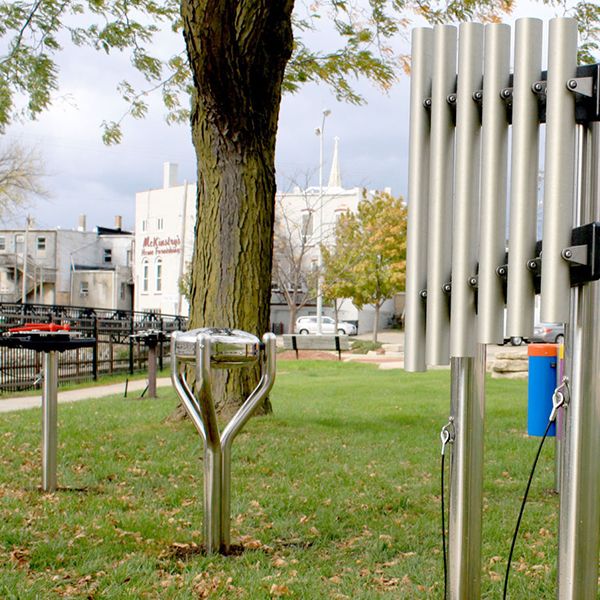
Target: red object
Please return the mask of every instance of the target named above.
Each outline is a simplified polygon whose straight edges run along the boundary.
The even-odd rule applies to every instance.
[[[528,349],[528,356],[546,356],[555,357],[557,354],[557,344],[544,343],[542,344],[529,344]]]
[[[20,327],[10,328],[9,331],[11,333],[28,332],[37,331],[52,332],[65,331],[70,331],[70,325],[60,325],[52,323],[29,323]]]

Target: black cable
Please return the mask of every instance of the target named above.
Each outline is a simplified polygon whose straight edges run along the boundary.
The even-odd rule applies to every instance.
[[[550,428],[554,421],[555,420],[549,420],[534,460],[525,491],[520,510],[514,534],[512,540],[505,576],[503,595],[503,600],[506,600],[507,596],[509,575],[512,558],[520,525],[523,515],[529,491],[538,461],[545,441]]]
[[[441,521],[442,535],[443,557],[444,585],[444,592],[443,599],[446,600],[447,596],[447,562],[446,539],[445,516],[445,485],[444,481],[445,475],[445,453],[443,452],[441,456]]]

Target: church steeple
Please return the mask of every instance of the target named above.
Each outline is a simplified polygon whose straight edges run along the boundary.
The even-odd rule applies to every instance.
[[[338,146],[339,142],[339,138],[335,136],[334,141],[334,149],[332,161],[330,174],[327,188],[342,188],[341,173],[339,161],[339,151]]]

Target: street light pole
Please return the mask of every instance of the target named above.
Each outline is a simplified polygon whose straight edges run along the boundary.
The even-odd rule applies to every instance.
[[[317,128],[316,132],[320,139],[319,168],[319,209],[318,262],[317,295],[317,334],[322,335],[322,313],[323,309],[322,284],[322,278],[323,258],[321,248],[323,241],[323,145],[325,120],[332,112],[325,108],[322,112],[322,121],[321,128]]]

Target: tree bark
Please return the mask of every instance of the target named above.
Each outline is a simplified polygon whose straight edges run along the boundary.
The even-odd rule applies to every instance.
[[[375,344],[378,340],[379,318],[381,304],[377,303],[375,305],[374,303],[375,313],[373,327],[372,340]]]
[[[292,51],[291,14],[294,0],[182,0],[182,14],[187,51],[195,88],[191,118],[192,135],[197,157],[197,217],[192,267],[190,327],[225,327],[242,329],[260,336],[269,329],[269,320],[275,192],[275,142],[284,70]],[[213,385],[218,413],[234,411],[247,397],[258,381],[258,368],[220,372]]]

